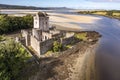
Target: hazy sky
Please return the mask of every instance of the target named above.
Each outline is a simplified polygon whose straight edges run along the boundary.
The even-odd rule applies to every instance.
[[[75,8],[86,9],[90,9],[88,8],[93,9],[120,9],[120,0],[0,0],[0,4],[6,4],[21,5],[33,6],[46,7],[66,7]]]

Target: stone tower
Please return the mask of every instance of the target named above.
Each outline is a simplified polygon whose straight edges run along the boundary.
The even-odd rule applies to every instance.
[[[38,12],[34,17],[34,28],[39,29],[42,31],[49,31],[49,18],[47,14],[42,12]]]

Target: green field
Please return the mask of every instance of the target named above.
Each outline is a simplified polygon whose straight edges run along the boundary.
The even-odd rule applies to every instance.
[[[99,11],[78,11],[78,13],[82,14],[86,14],[99,15],[108,17],[113,18],[120,19],[120,11],[118,10],[108,10],[110,11],[106,10],[101,11],[103,10]]]

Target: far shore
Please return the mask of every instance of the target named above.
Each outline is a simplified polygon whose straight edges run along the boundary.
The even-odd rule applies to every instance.
[[[102,16],[114,19],[116,19],[120,20],[120,11],[118,10],[107,10],[109,11],[105,10],[99,10],[101,11],[95,10],[97,11],[78,11],[75,13],[87,15],[91,15]]]

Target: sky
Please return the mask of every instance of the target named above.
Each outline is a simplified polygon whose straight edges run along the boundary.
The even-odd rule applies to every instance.
[[[66,7],[70,8],[83,9],[119,9],[120,11],[120,0],[0,0],[0,4],[4,4],[17,5],[33,6],[40,7]]]

